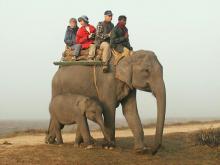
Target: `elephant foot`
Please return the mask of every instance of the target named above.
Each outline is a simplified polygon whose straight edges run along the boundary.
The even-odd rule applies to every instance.
[[[105,143],[101,146],[105,149],[113,150],[115,148],[115,144],[112,142],[107,142]]]
[[[63,144],[63,141],[58,141],[54,144],[61,145]]]
[[[74,143],[74,148],[79,148],[80,146],[80,144],[76,143]]]
[[[46,144],[55,145],[57,144],[57,141],[55,140],[53,141],[47,141],[45,142]]]
[[[92,144],[95,144],[96,142],[96,140],[91,136],[90,135],[90,140]]]
[[[138,154],[150,154],[151,153],[151,149],[148,147],[142,147],[144,148],[139,148],[135,149],[135,153]]]
[[[157,145],[155,145],[155,148],[154,146],[151,152],[152,155],[155,155],[161,147],[161,144]]]
[[[88,145],[88,147],[87,145],[85,149],[87,150],[92,149],[95,147],[92,145]]]

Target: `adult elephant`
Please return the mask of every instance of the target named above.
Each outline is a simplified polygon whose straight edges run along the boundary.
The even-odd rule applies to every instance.
[[[136,91],[137,89],[148,92],[152,92],[157,101],[157,120],[155,138],[155,143],[151,153],[155,154],[161,146],[165,116],[166,102],[166,92],[163,77],[163,69],[156,56],[153,52],[149,51],[140,50],[134,52],[132,56],[126,57],[120,60],[117,66],[111,65],[110,69],[110,73],[103,73],[101,66],[83,66],[75,65],[59,68],[53,78],[52,85],[52,98],[60,94],[67,93],[80,94],[98,99],[103,104],[104,110],[104,122],[106,131],[110,138],[113,144],[115,141],[115,110],[121,102],[123,113],[134,136],[134,147],[137,152],[141,152],[146,150],[144,143],[144,134],[137,108]],[[111,58],[111,64],[112,64],[115,58]]]

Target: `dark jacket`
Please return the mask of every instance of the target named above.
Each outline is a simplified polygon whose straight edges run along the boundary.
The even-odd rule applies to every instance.
[[[112,30],[114,28],[114,24],[112,22],[108,22],[102,21],[104,22],[99,22],[96,29],[96,34],[95,43],[97,46],[101,46],[99,45],[103,42],[107,42],[110,43],[110,38],[109,34]]]
[[[64,42],[65,42],[67,46],[72,46],[76,44],[76,34],[78,30],[78,29],[77,25],[75,28],[70,28],[72,27],[68,26],[65,34]]]
[[[121,53],[122,51],[123,53],[123,48],[125,47],[129,49],[130,50],[132,50],[132,48],[129,41],[129,38],[127,38],[126,39],[125,34],[128,33],[128,29],[126,27],[122,28],[117,25],[113,28],[113,29],[110,36],[110,44],[111,48],[113,48],[117,51]]]

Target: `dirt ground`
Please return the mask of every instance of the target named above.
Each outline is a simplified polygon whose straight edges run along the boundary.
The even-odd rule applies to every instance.
[[[103,135],[99,132],[92,132],[92,136],[97,140],[97,145],[93,149],[87,150],[83,148],[74,148],[73,143],[76,134],[67,133],[63,134],[64,141],[64,145],[50,145],[44,144],[44,134],[38,134],[30,135],[32,134],[21,135],[13,137],[0,139],[0,164],[56,164],[93,165],[133,165],[156,164],[162,165],[165,164],[189,165],[194,164],[215,165],[220,164],[220,147],[212,148],[206,146],[196,145],[192,138],[194,131],[207,128],[220,128],[220,122],[215,123],[208,123],[180,125],[165,127],[163,145],[157,155],[153,156],[149,154],[141,155],[136,155],[133,150],[133,140],[131,132],[129,129],[116,131],[116,139],[117,147],[113,150],[106,150],[101,147]],[[145,141],[147,146],[151,146],[153,143],[155,129],[151,128],[144,129],[145,135]],[[12,144],[4,145],[2,144],[6,141]]]

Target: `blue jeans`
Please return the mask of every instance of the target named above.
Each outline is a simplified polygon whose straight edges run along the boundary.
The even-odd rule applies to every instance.
[[[71,47],[74,51],[73,52],[73,56],[79,57],[78,56],[80,55],[81,45],[82,44],[74,44],[76,45],[72,45]]]

